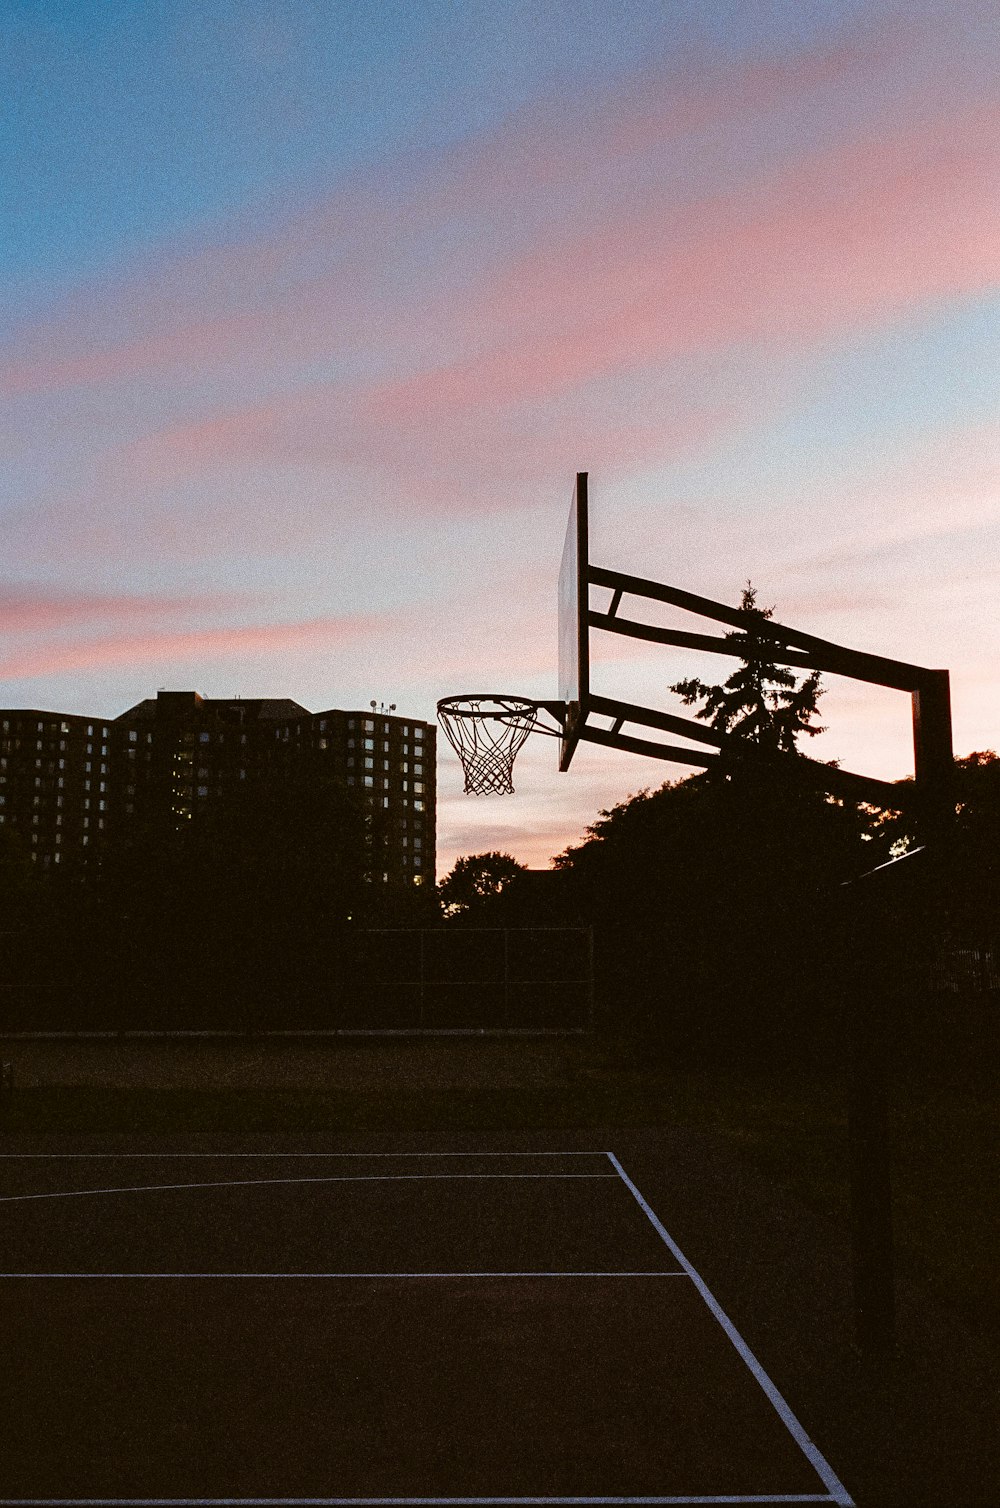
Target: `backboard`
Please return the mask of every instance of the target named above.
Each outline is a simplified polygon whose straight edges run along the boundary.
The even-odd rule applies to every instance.
[[[558,591],[559,673],[558,696],[567,708],[560,751],[560,771],[567,771],[573,758],[589,708],[588,478],[587,473],[577,473],[568,522],[560,570]]]

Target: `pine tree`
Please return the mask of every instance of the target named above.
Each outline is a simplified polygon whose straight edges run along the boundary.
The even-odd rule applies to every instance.
[[[719,732],[755,745],[766,752],[796,754],[799,735],[813,737],[825,730],[815,720],[822,691],[819,672],[814,672],[800,682],[790,669],[775,662],[777,643],[764,628],[775,609],[758,607],[756,589],[748,582],[742,593],[740,608],[744,626],[723,636],[744,646],[740,666],[724,684],[709,685],[695,677],[672,684],[671,689],[687,705],[702,704],[694,714]]]

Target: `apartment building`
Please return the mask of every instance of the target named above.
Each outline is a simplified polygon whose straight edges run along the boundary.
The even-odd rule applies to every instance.
[[[109,721],[30,710],[0,711],[0,820],[15,828],[41,866],[83,864],[98,856],[102,840],[132,832],[138,835],[152,823],[179,831],[194,822],[236,782],[252,780],[258,790],[298,767],[328,766],[332,775],[379,810],[384,856],[384,881],[433,884],[435,877],[436,817],[436,726],[383,709],[310,711],[290,698],[213,699],[191,691],[161,691]]]
[[[32,709],[0,710],[0,823],[16,830],[32,860],[47,868],[59,866],[80,867],[98,850],[108,830],[110,794],[110,723],[98,719]]]

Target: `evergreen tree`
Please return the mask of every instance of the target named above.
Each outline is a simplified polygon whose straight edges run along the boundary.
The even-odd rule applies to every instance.
[[[740,667],[722,684],[709,685],[695,676],[673,684],[670,689],[688,706],[702,703],[695,715],[718,731],[773,753],[796,753],[799,735],[813,737],[825,730],[813,720],[818,716],[818,701],[822,693],[819,672],[814,672],[799,682],[792,671],[774,660],[780,646],[765,628],[775,609],[758,607],[756,590],[749,581],[742,593],[740,608],[743,620],[741,628],[724,636],[727,641],[739,641],[742,650]]]

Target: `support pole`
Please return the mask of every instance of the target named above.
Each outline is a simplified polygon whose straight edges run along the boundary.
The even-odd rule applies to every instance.
[[[895,1343],[895,1298],[889,1110],[889,1059],[887,982],[877,977],[857,981],[847,1008],[848,1058],[848,1116],[853,1284],[856,1340],[865,1360],[882,1363],[890,1358]]]

